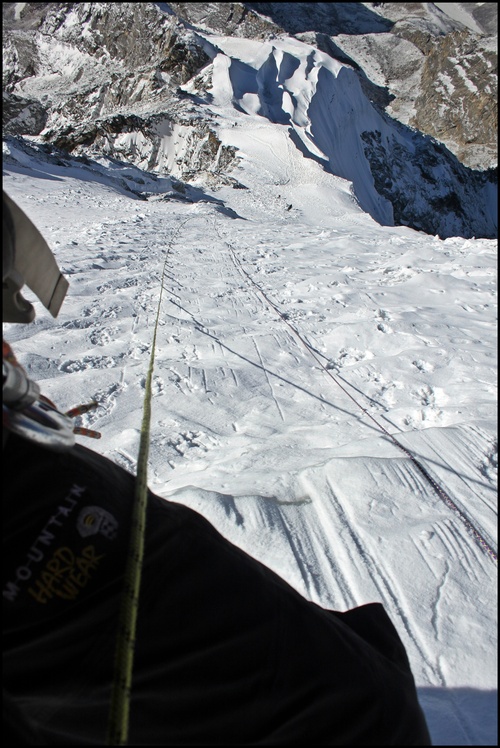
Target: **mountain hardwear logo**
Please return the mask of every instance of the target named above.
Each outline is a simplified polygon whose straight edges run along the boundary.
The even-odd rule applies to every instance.
[[[97,506],[87,506],[81,510],[77,520],[77,529],[82,537],[88,537],[93,535],[100,534],[111,540],[116,537],[118,527],[118,523],[114,517],[107,511]]]

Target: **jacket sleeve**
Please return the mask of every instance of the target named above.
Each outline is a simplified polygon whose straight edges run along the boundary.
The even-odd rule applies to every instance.
[[[403,644],[381,605],[373,604],[342,613],[326,610],[304,599],[282,579],[222,537],[210,523],[188,507],[148,495],[145,553],[136,640],[130,719],[130,744],[144,745],[429,745],[430,741]],[[4,682],[15,707],[29,715],[32,732],[53,745],[104,745],[106,735],[119,605],[129,534],[135,478],[110,461],[80,446],[59,456],[13,437],[5,449],[4,598]],[[28,722],[13,709],[9,717],[10,729],[29,729]]]
[[[3,744],[8,746],[31,745],[47,745],[46,741],[42,738],[35,726],[31,723],[26,713],[22,711],[14,699],[7,693],[3,690],[2,698],[3,704],[3,729],[2,727]]]

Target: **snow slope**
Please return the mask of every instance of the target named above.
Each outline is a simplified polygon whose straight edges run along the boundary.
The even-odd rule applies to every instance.
[[[103,439],[89,444],[131,470],[135,469],[144,385],[165,250],[169,250],[167,295],[161,314],[154,388],[149,484],[156,493],[198,509],[235,543],[267,564],[313,601],[341,610],[370,601],[383,601],[405,642],[435,744],[496,744],[496,564],[404,452],[377,426],[377,422],[414,455],[491,546],[496,549],[496,432],[495,243],[487,240],[436,239],[406,228],[381,227],[360,211],[336,181],[304,185],[302,205],[298,184],[274,185],[257,169],[252,190],[222,190],[227,206],[203,200],[192,204],[158,198],[145,202],[89,177],[89,172],[25,159],[24,166],[5,163],[5,187],[37,223],[51,243],[70,284],[70,294],[57,321],[40,310],[32,326],[7,326],[6,337],[43,392],[64,408],[96,398],[99,410],[82,417],[82,424],[101,430]],[[275,143],[274,158],[290,169],[285,145]],[[298,331],[315,353],[315,359],[293,332]],[[254,164],[250,156],[244,175],[251,180]],[[329,200],[334,208],[327,218],[322,205]]]
[[[232,541],[279,573],[307,598],[340,611],[372,601],[382,601],[405,643],[435,745],[496,745],[497,550],[496,242],[484,239],[438,238],[404,227],[382,226],[354,198],[352,181],[324,170],[325,151],[304,115],[317,78],[332,63],[303,52],[308,45],[283,42],[269,51],[260,44],[245,46],[246,61],[231,56],[231,39],[221,37],[214,65],[211,112],[222,142],[240,148],[234,174],[240,189],[224,186],[212,193],[197,185],[176,196],[172,181],[102,157],[96,162],[44,157],[42,150],[9,142],[4,149],[4,187],[45,234],[71,287],[58,320],[52,320],[36,303],[37,318],[30,326],[5,325],[5,336],[30,374],[62,409],[95,399],[100,407],[80,418],[82,425],[101,430],[102,440],[84,443],[135,471],[143,395],[164,261],[167,267],[154,377],[149,484],[158,495],[196,508]],[[355,162],[357,145],[347,143],[338,163]],[[281,78],[281,99],[263,84]],[[346,110],[351,88],[339,95],[339,109]],[[340,84],[343,71],[330,70],[332,76]],[[358,189],[365,185],[361,164]],[[149,197],[140,200],[131,188]]]

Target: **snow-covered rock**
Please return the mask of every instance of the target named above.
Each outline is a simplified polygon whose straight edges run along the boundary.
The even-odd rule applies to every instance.
[[[362,81],[373,84],[365,89],[375,103],[383,105],[391,116],[439,140],[466,165],[475,169],[487,169],[497,165],[497,3],[250,3],[248,5],[271,19],[288,32],[296,35],[316,33],[320,38],[317,42],[332,50],[332,43],[346,61],[355,67]],[[384,98],[377,89],[385,91]]]
[[[496,122],[494,79],[496,56],[491,36],[477,33],[431,4],[379,3],[208,3],[75,3],[71,4],[5,3],[4,86],[9,105],[4,109],[4,133],[35,138],[75,155],[119,159],[158,176],[213,188],[223,185],[244,186],[249,143],[239,135],[266,127],[270,143],[277,131],[285,135],[291,146],[326,172],[347,181],[358,205],[382,225],[406,225],[438,236],[497,236],[495,172],[470,169],[464,162],[491,163],[491,134]],[[438,141],[453,142],[452,152]]]

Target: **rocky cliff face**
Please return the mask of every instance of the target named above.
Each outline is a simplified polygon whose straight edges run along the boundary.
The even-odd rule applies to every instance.
[[[216,134],[205,119],[196,114],[178,87],[189,80],[210,61],[195,35],[184,26],[172,12],[162,12],[154,3],[28,3],[20,11],[17,3],[4,4],[4,134],[41,135],[43,139],[68,152],[97,154],[102,153],[131,161],[147,170],[158,171],[168,167],[176,177],[189,178],[196,171],[209,176],[221,171],[219,162],[226,165],[232,150],[222,148]],[[175,156],[161,152],[161,140],[173,136]],[[197,152],[198,160],[193,162],[192,153]],[[122,137],[133,133],[133,138]]]
[[[246,122],[285,127],[292,145],[330,172],[351,181],[357,201],[381,223],[399,222],[430,233],[495,236],[496,220],[491,211],[496,185],[494,174],[485,170],[496,159],[496,51],[490,31],[474,32],[440,12],[432,3],[4,3],[4,135],[32,137],[72,154],[96,158],[102,155],[128,162],[148,172],[214,188],[223,184],[241,186],[235,176],[240,152],[236,142],[223,135],[222,118],[243,111]],[[442,141],[452,152],[420,134],[417,130]]]
[[[497,59],[496,42],[491,37],[480,45],[467,30],[453,32],[434,41],[424,54],[420,80],[420,92],[415,100],[414,107],[415,112],[408,123],[415,128],[433,136],[448,147],[463,163],[474,168],[496,165],[497,161],[497,146],[495,134],[498,126],[497,107]]]

